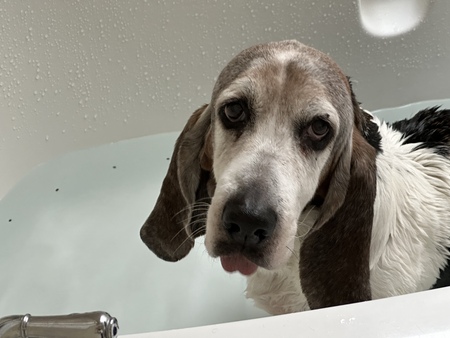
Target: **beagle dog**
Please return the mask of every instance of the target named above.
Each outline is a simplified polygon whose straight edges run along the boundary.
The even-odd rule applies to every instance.
[[[195,237],[205,234],[205,246],[211,257],[219,257],[225,272],[238,271],[248,277],[247,296],[253,298],[256,304],[273,315],[363,301],[414,292],[448,284],[448,265],[450,242],[450,110],[433,108],[419,112],[415,117],[388,125],[361,109],[353,93],[350,82],[333,60],[317,50],[295,41],[281,41],[254,46],[241,52],[223,69],[214,87],[210,103],[194,112],[178,139],[156,205],[140,231],[143,242],[159,257],[168,261],[176,261],[186,256],[193,246]]]

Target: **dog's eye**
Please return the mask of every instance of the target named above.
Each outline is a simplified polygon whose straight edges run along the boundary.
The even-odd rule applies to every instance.
[[[233,123],[239,122],[243,121],[246,117],[246,109],[241,102],[233,102],[233,103],[227,104],[224,109],[224,113],[228,120]]]
[[[324,120],[319,118],[319,119],[314,120],[311,124],[309,130],[309,134],[314,137],[318,138],[322,138],[327,134],[329,130],[329,126],[328,122],[324,121]]]

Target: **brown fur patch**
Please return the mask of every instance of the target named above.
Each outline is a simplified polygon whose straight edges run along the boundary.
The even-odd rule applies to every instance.
[[[206,140],[210,126],[210,118],[207,104],[194,112],[177,140],[168,171],[162,185],[159,197],[153,210],[140,231],[141,239],[158,257],[170,261],[176,261],[186,256],[194,245],[194,237],[203,234],[204,217],[197,211],[192,212],[193,204],[201,199],[209,204],[208,186],[213,177],[212,172],[200,168],[202,162],[204,169],[210,169],[211,165],[208,161],[212,147],[205,142],[210,142],[210,138]]]
[[[376,189],[376,150],[368,144],[356,127],[353,134],[353,147],[350,174],[350,180],[344,202],[334,215],[319,229],[311,232],[305,239],[301,247],[300,258],[300,277],[302,288],[311,309],[319,308],[356,302],[370,300],[371,296],[369,264],[370,246]]]
[[[205,137],[205,139],[203,147],[201,151],[200,152],[200,167],[204,170],[211,172],[212,171],[213,163],[213,149],[212,142],[211,129],[209,129]]]

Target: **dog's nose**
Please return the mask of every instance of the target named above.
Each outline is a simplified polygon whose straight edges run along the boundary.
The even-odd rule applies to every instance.
[[[257,245],[267,238],[271,236],[275,228],[277,221],[277,215],[275,211],[270,205],[255,194],[249,195],[242,194],[230,199],[225,205],[222,216],[222,225],[233,240],[238,243],[252,246]]]

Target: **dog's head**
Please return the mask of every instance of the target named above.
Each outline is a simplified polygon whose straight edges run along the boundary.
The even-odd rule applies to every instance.
[[[141,231],[142,240],[160,257],[167,260],[177,260],[185,256],[193,245],[193,238],[206,232],[205,245],[211,256],[221,257],[223,267],[229,271],[238,270],[245,274],[251,274],[258,266],[269,269],[280,267],[290,257],[300,215],[307,205],[313,201],[319,206],[320,213],[312,230],[319,230],[342,210],[352,176],[366,169],[351,159],[356,147],[370,146],[363,137],[366,120],[353,95],[349,81],[336,64],[325,54],[295,41],[285,41],[254,46],[241,52],[222,71],[215,85],[210,103],[194,113],[178,139],[170,166],[155,207]]]

